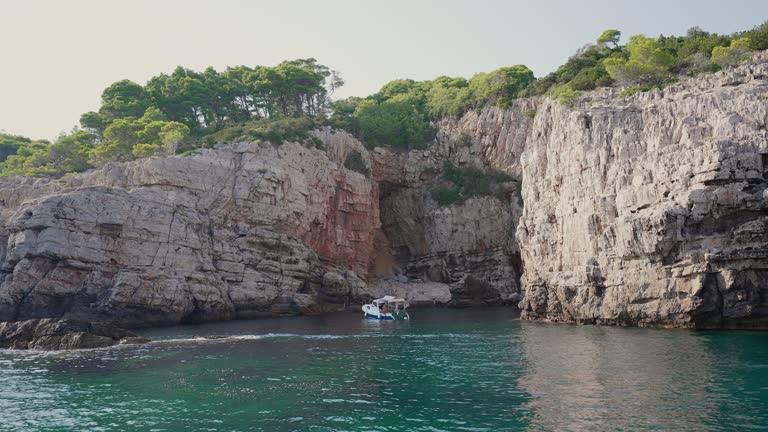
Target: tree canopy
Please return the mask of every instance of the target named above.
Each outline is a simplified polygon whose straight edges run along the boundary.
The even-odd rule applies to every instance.
[[[10,156],[16,153],[20,147],[25,146],[31,143],[33,141],[31,139],[21,136],[0,133],[0,162],[4,161]]]
[[[280,143],[284,140],[303,141],[320,148],[309,132],[315,127],[326,126],[349,130],[370,146],[390,146],[403,149],[424,148],[435,139],[437,121],[489,105],[505,108],[521,97],[547,95],[567,104],[583,91],[614,85],[626,86],[623,95],[660,87],[682,75],[692,75],[734,65],[746,59],[753,51],[768,49],[768,26],[768,21],[752,29],[728,35],[717,35],[693,26],[684,36],[658,36],[632,35],[624,46],[620,44],[622,32],[614,28],[603,31],[594,42],[581,48],[554,72],[537,79],[525,65],[513,65],[467,78],[443,76],[427,81],[396,79],[386,84],[376,93],[365,98],[353,97],[331,102],[331,96],[344,82],[338,73],[310,58],[284,61],[275,66],[237,66],[218,71],[211,67],[200,72],[179,66],[170,73],[153,76],[144,85],[127,80],[119,80],[103,90],[99,110],[85,113],[80,118],[81,129],[60,137],[53,143],[0,133],[0,175],[60,176],[108,163],[158,155],[171,155],[222,142],[259,139]]]

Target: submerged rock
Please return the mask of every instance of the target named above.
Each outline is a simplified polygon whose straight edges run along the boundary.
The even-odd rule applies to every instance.
[[[97,348],[106,347],[118,344],[137,344],[149,342],[148,338],[141,337],[131,332],[106,323],[90,323],[79,321],[47,319],[35,319],[26,321],[6,322],[0,322],[0,348],[40,350],[63,350]]]

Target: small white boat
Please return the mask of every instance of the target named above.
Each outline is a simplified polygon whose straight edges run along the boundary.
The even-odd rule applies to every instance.
[[[409,320],[409,315],[406,310],[407,306],[405,299],[391,296],[385,296],[381,298],[373,300],[371,303],[363,305],[362,309],[366,318],[372,319],[400,321],[401,320]]]

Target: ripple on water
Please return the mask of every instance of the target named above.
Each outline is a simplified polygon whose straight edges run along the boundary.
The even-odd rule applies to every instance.
[[[0,425],[11,431],[63,430],[264,431],[316,430],[442,431],[527,430],[666,430],[697,431],[760,430],[768,423],[768,334],[743,332],[717,333],[549,325],[518,322],[504,309],[478,311],[417,311],[412,322],[377,326],[347,314],[295,319],[250,321],[147,331],[156,342],[140,346],[124,346],[80,352],[53,353],[0,351]]]

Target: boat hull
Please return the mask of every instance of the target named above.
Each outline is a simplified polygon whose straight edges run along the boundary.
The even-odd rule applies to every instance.
[[[370,319],[385,320],[389,320],[393,321],[396,319],[392,316],[387,314],[388,315],[382,315],[370,313],[365,313],[366,318]]]

